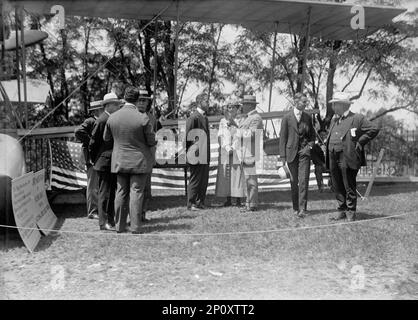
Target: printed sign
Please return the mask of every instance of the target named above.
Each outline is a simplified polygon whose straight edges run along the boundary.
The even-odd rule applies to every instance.
[[[36,218],[36,222],[39,227],[44,234],[48,235],[55,226],[57,221],[57,218],[53,212],[50,206],[46,196],[45,187],[45,168],[33,174],[33,193],[34,201],[38,208],[38,215]]]
[[[12,203],[15,220],[20,235],[25,245],[32,253],[41,238],[41,235],[36,225],[36,218],[39,214],[39,210],[33,199],[33,171],[12,180]]]

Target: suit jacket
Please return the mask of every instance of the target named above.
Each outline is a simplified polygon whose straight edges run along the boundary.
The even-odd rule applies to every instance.
[[[241,150],[238,150],[238,156],[245,165],[250,166],[255,165],[256,158],[257,152],[256,148],[260,147],[258,143],[262,143],[263,136],[262,131],[259,132],[262,134],[256,135],[257,130],[264,130],[263,129],[263,124],[261,116],[255,111],[250,112],[247,117],[243,119],[239,124],[238,131],[238,139],[240,140],[238,144]],[[251,143],[246,143],[246,139],[251,135]],[[242,135],[244,138],[241,142],[241,137]],[[257,138],[262,140],[256,142]],[[236,147],[236,143],[234,141],[234,147]]]
[[[355,169],[359,170],[361,166],[365,166],[366,162],[364,150],[364,146],[370,141],[376,137],[379,131],[376,125],[366,119],[363,115],[354,113],[350,111],[347,116],[341,123],[342,127],[343,155],[349,168]],[[338,120],[335,116],[331,121],[329,134],[326,141],[326,165],[329,169],[329,147],[330,135],[334,127]],[[356,149],[357,143],[361,146],[361,150]]]
[[[84,121],[80,126],[75,129],[75,136],[82,144],[83,155],[87,166],[93,165],[92,164],[91,157],[89,151],[89,145],[93,129],[96,119],[95,117],[91,116],[84,120]]]
[[[196,157],[199,158],[199,150],[206,150],[206,164],[210,164],[210,134],[208,118],[197,111],[194,111],[191,115],[186,122],[186,150],[189,151],[190,147],[194,144],[196,148],[197,146]],[[189,132],[194,129],[199,129],[203,131],[202,133],[206,135],[206,139],[200,139],[194,136],[190,138],[195,139],[190,141],[189,142],[188,136]]]
[[[116,173],[127,173],[134,174],[151,173],[154,161],[153,156],[150,148],[156,145],[155,135],[148,117],[145,113],[140,113],[134,105],[126,103],[121,109],[110,115],[105,127],[104,140],[109,141],[113,138],[114,143],[111,161],[111,172]]]
[[[111,158],[113,147],[113,138],[108,141],[104,141],[103,138],[104,133],[106,124],[109,117],[109,115],[104,111],[96,121],[93,130],[92,135],[89,146],[89,151],[92,161],[94,165],[94,169],[98,171],[102,171],[111,172]]]
[[[293,109],[283,117],[281,124],[279,147],[280,156],[288,162],[293,162],[299,150],[299,132],[297,120],[295,115]],[[299,126],[302,125],[304,126],[304,134],[308,141],[305,152],[309,153],[314,144],[315,140],[315,131],[312,122],[311,116],[305,112],[302,112],[301,118]]]

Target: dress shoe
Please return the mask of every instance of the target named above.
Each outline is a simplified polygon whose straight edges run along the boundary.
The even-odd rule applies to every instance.
[[[347,220],[349,222],[355,221],[356,219],[356,212],[351,210],[350,210],[346,212]]]
[[[115,228],[108,223],[104,224],[106,225],[100,226],[100,230],[109,231],[115,231]]]
[[[232,205],[231,201],[227,201],[223,203],[223,207],[230,207]]]
[[[239,207],[243,206],[242,205],[240,200],[236,200],[235,203],[232,203],[232,206]]]
[[[334,220],[334,221],[338,220],[342,220],[346,218],[346,213],[347,212],[343,211],[340,210],[337,215],[330,218],[330,220]]]
[[[303,218],[307,216],[308,214],[307,210],[301,210],[298,214],[297,216],[300,218]]]
[[[142,212],[141,218],[141,222],[145,222],[145,223],[150,221],[150,219],[146,218],[146,212]]]
[[[126,226],[123,230],[116,230],[117,233],[121,233],[130,232],[131,231],[130,227]]]
[[[99,215],[94,213],[95,214],[90,214],[87,216],[89,220],[90,219],[97,219],[98,220],[99,219]]]

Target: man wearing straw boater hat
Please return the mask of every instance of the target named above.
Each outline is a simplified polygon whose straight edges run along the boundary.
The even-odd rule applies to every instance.
[[[333,186],[338,204],[338,215],[330,219],[338,220],[347,218],[348,221],[353,221],[356,217],[357,194],[356,183],[356,177],[360,167],[366,165],[364,146],[378,134],[379,129],[362,115],[353,113],[349,109],[352,102],[348,94],[344,92],[336,92],[331,101],[335,115],[331,121],[329,134],[326,143],[326,165],[330,172]]]
[[[98,189],[98,202],[99,224],[100,230],[113,231],[115,226],[114,217],[114,203],[116,184],[116,176],[111,171],[111,156],[113,148],[113,140],[108,141],[104,141],[103,137],[106,124],[111,114],[120,109],[124,102],[118,98],[115,93],[108,93],[100,103],[104,106],[104,111],[96,121],[93,130],[89,146],[89,149],[94,166],[94,170],[97,172],[99,184]]]
[[[82,147],[84,159],[86,167],[87,175],[86,201],[87,213],[87,217],[90,219],[99,219],[98,212],[97,196],[98,190],[98,179],[97,172],[94,170],[92,161],[91,160],[91,156],[88,148],[93,129],[95,122],[99,116],[103,111],[103,106],[100,101],[98,104],[97,102],[91,104],[88,110],[89,111],[89,115],[82,124],[75,129],[75,136],[78,140],[82,142]]]
[[[240,211],[245,212],[257,211],[258,207],[258,179],[256,169],[257,154],[257,150],[261,141],[256,141],[263,137],[263,125],[261,116],[257,113],[256,109],[257,103],[255,95],[244,95],[241,102],[242,106],[242,112],[245,116],[239,124],[238,129],[238,137],[242,142],[240,151],[238,151],[238,157],[241,158],[242,168],[244,173],[246,188],[246,206]]]

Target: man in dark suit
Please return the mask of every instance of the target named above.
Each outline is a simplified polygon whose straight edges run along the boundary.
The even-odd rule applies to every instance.
[[[140,94],[137,106],[139,111],[140,112],[145,114],[149,117],[152,128],[155,133],[157,132],[157,121],[155,117],[152,112],[150,112],[151,109],[152,99],[146,90],[140,90]],[[152,198],[151,184],[151,180],[152,170],[147,177],[146,184],[144,192],[144,201],[142,214],[141,219],[142,222],[147,222],[150,220],[146,218],[146,212],[149,208],[149,204]],[[151,147],[151,151],[155,160],[156,147]],[[155,165],[155,161],[152,165],[153,166]]]
[[[100,230],[114,230],[114,203],[116,184],[116,178],[115,174],[111,173],[111,156],[113,148],[113,140],[108,141],[104,141],[103,138],[105,127],[108,119],[111,114],[120,109],[123,104],[123,101],[118,99],[115,93],[107,93],[101,103],[104,105],[104,111],[96,121],[93,130],[89,146],[90,155],[94,164],[94,170],[97,172],[99,181],[98,200],[99,224]]]
[[[198,106],[197,108],[186,121],[186,139],[187,161],[189,165],[190,175],[187,194],[187,208],[193,211],[198,211],[205,208],[204,204],[207,190],[209,175],[210,153],[210,138],[209,123],[206,114],[209,108],[207,100],[203,94],[197,98]]]
[[[97,172],[94,170],[93,165],[89,151],[89,144],[95,122],[100,114],[103,112],[103,107],[100,103],[91,105],[89,109],[90,114],[80,126],[75,129],[75,136],[78,140],[82,142],[82,147],[84,159],[86,167],[87,175],[86,201],[87,211],[87,217],[90,219],[99,219],[98,212],[97,196],[98,190],[98,179]]]
[[[115,209],[116,231],[119,233],[125,231],[129,207],[131,233],[136,234],[140,233],[141,216],[143,211],[144,191],[148,174],[151,172],[154,161],[151,148],[157,144],[152,126],[147,115],[139,112],[136,105],[139,99],[139,89],[132,87],[128,87],[125,91],[124,99],[126,102],[122,108],[111,115],[106,124],[104,135],[104,140],[109,141],[113,138],[114,143],[111,161],[111,172],[117,174],[117,187],[115,201]]]
[[[366,165],[364,146],[371,140],[377,136],[379,129],[362,115],[353,113],[349,109],[352,102],[348,94],[343,92],[335,92],[333,99],[329,101],[333,104],[333,108],[335,115],[331,122],[329,134],[326,143],[327,150],[326,155],[326,165],[330,171],[332,183],[338,204],[338,215],[332,219],[338,220],[347,218],[348,222],[355,220],[357,200],[356,177],[360,167]]]
[[[310,115],[303,111],[306,107],[308,100],[306,96],[301,93],[297,93],[294,98],[294,109],[284,116],[281,125],[279,149],[281,158],[287,162],[291,177],[291,190],[294,214],[299,217],[303,218],[307,213],[307,204],[309,183],[310,167],[310,158],[311,150],[315,142],[315,133]]]

